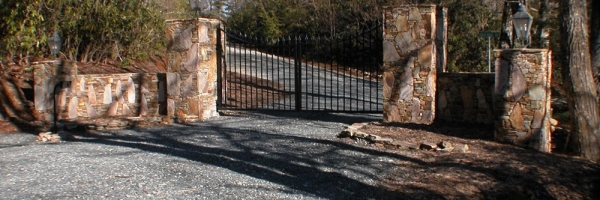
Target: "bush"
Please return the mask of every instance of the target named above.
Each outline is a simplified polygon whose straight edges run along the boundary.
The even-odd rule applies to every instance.
[[[58,31],[63,39],[62,55],[70,59],[84,62],[93,61],[100,61],[108,58],[124,60],[124,58],[139,59],[162,51],[164,46],[164,35],[165,24],[161,13],[157,6],[144,0],[113,1],[109,0],[100,1],[56,0],[39,1],[34,0],[0,0],[3,6],[0,10],[0,41],[4,44],[0,46],[0,53],[7,55],[11,58],[15,56],[22,59],[32,55],[41,56],[50,55],[46,43],[47,39],[54,31]]]

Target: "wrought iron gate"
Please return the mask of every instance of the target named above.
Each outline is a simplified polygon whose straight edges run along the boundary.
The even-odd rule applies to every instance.
[[[218,54],[219,88],[218,110],[278,110],[303,111],[358,112],[382,112],[382,88],[380,70],[382,63],[382,36],[381,25],[371,29],[345,37],[341,36],[333,37],[315,37],[303,36],[272,39],[265,39],[239,34],[230,33],[224,30],[218,31],[220,41],[225,41],[225,45],[219,45]]]

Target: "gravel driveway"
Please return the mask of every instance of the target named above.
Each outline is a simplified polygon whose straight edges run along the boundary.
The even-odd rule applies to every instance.
[[[214,118],[204,122],[131,130],[107,131],[82,134],[74,141],[50,144],[37,142],[34,134],[0,134],[0,199],[229,199],[376,199],[378,195],[387,192],[376,187],[378,180],[391,170],[398,159],[395,155],[356,145],[348,144],[335,136],[347,125],[354,122],[380,121],[381,115],[363,115],[312,113],[240,113]]]

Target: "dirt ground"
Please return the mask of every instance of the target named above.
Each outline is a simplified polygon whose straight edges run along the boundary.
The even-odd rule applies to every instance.
[[[437,144],[443,141],[455,147],[467,145],[469,149],[464,152],[453,151],[449,152],[430,150],[391,150],[384,147],[377,147],[382,150],[396,153],[402,158],[395,170],[379,183],[381,186],[397,192],[382,198],[389,199],[540,199],[599,199],[597,191],[600,187],[600,167],[596,164],[580,159],[560,154],[552,154],[544,153],[511,145],[498,143],[493,141],[492,127],[470,124],[436,123],[431,126],[411,124],[388,124],[376,122],[365,126],[359,131],[397,140],[417,144],[426,143]],[[374,145],[359,141],[352,141],[357,145]]]

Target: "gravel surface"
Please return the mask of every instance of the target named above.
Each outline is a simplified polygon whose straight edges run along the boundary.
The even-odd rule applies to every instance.
[[[35,135],[26,133],[12,134],[0,134],[0,199],[223,199],[376,199],[378,195],[388,192],[376,187],[378,181],[394,167],[399,158],[394,155],[366,147],[350,145],[335,136],[349,123],[379,121],[382,115],[364,115],[308,113],[235,113],[201,122],[143,129],[94,132],[78,134],[76,140],[58,143],[42,143],[35,140]]]

